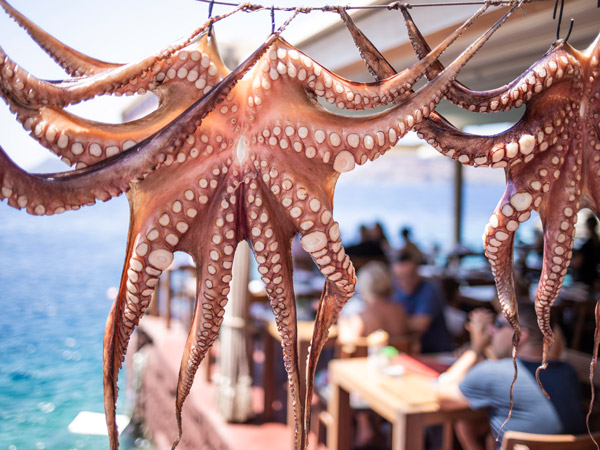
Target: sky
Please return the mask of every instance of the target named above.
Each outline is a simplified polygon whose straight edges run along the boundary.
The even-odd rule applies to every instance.
[[[103,0],[102,2],[86,0],[11,0],[11,5],[62,42],[92,57],[109,62],[122,63],[134,61],[187,35],[206,21],[208,17],[208,3],[192,0]],[[38,78],[56,80],[68,78],[64,71],[35,44],[25,31],[17,26],[4,11],[0,11],[0,46],[8,56]],[[49,151],[43,148],[25,132],[9,111],[5,103],[0,102],[0,145],[16,163],[28,171],[48,157]],[[218,42],[243,41],[249,48],[256,47],[268,36],[271,30],[270,10],[251,13],[239,12],[217,24],[215,28]],[[96,99],[67,108],[72,112],[93,120],[116,123],[120,122],[120,113],[133,99],[108,97]],[[291,43],[337,19],[333,13],[315,12],[309,15],[299,15],[286,30],[283,35]],[[275,12],[276,27],[280,25],[291,15],[286,12]],[[214,4],[213,15],[219,15],[233,8]],[[303,0],[302,5],[311,6],[324,4],[322,0]],[[361,5],[369,2],[361,0],[350,0],[343,3]],[[292,1],[274,1],[274,5],[289,6]]]

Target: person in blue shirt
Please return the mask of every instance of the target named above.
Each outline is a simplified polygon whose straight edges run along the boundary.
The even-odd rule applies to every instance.
[[[542,360],[543,336],[539,330],[533,302],[519,303],[519,320],[522,331],[517,357],[518,376],[514,389],[514,401],[511,418],[499,432],[509,413],[510,403],[509,394],[514,372],[511,355],[513,330],[502,315],[494,323],[494,313],[482,309],[473,311],[466,326],[471,336],[470,347],[448,370],[439,377],[436,391],[440,402],[467,402],[472,409],[487,408],[489,422],[463,421],[456,424],[456,434],[464,449],[487,449],[500,448],[504,431],[509,430],[546,434],[583,434],[586,428],[581,399],[580,386],[576,371],[568,363],[557,360],[557,353],[551,346],[550,353],[551,359],[546,369],[540,372],[540,380],[550,399],[546,397],[536,382],[535,372]]]
[[[408,328],[410,332],[420,336],[421,348],[421,353],[433,353],[451,351],[453,347],[452,339],[447,327],[444,314],[445,302],[443,295],[432,281],[421,278],[418,272],[418,263],[407,253],[400,253],[392,265],[392,269],[396,288],[395,301],[403,306],[408,316]]]

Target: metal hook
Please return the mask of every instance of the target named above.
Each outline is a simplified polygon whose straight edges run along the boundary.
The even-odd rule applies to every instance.
[[[271,34],[274,34],[275,32],[275,9],[273,4],[271,7],[271,21],[272,29]]]
[[[560,41],[560,29],[562,20],[564,5],[564,0],[561,0],[556,33],[556,39]],[[568,31],[566,36],[564,40],[565,44],[568,40],[572,31],[574,23],[574,19],[571,19]],[[558,3],[558,0],[555,0],[553,14],[553,19],[556,19],[556,15]]]

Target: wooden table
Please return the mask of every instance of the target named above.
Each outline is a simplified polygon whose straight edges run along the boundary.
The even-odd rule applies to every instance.
[[[442,408],[436,399],[432,383],[434,379],[421,375],[406,373],[400,377],[391,377],[383,374],[375,369],[368,367],[366,357],[342,360],[332,360],[329,365],[329,379],[331,394],[327,408],[333,420],[327,429],[327,438],[328,448],[332,450],[346,450],[351,448],[354,434],[352,428],[352,412],[349,402],[351,393],[357,393],[371,409],[393,424],[392,450],[420,450],[424,448],[425,426],[444,424],[444,449],[452,449],[452,421],[465,418],[485,417],[485,411],[472,411],[465,402]]]
[[[273,402],[275,399],[275,389],[277,388],[275,380],[275,374],[274,345],[280,345],[281,338],[274,321],[265,324],[264,333],[265,357],[263,372],[264,402],[264,416],[265,420],[269,420],[273,418]],[[302,393],[304,392],[304,379],[309,347],[313,335],[314,321],[298,321],[298,340],[299,370]],[[337,337],[337,326],[334,324],[329,331],[329,336],[326,345],[333,345]],[[294,429],[293,413],[290,418],[290,408],[288,408],[287,422]]]

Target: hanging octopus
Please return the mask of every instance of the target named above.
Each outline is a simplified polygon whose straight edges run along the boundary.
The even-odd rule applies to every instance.
[[[516,5],[434,79],[413,94],[411,89],[450,44],[487,8],[483,8],[421,61],[396,75],[374,83],[357,83],[340,78],[288,44],[275,32],[236,70],[229,72],[221,61],[208,28],[219,18],[212,19],[186,39],[137,63],[118,65],[101,62],[76,52],[48,36],[1,0],[2,6],[70,73],[78,77],[55,84],[36,79],[3,54],[0,64],[0,93],[25,128],[42,144],[78,168],[74,171],[48,175],[29,174],[18,167],[0,151],[0,196],[12,206],[40,216],[59,213],[127,193],[132,215],[120,289],[107,322],[104,344],[104,368],[105,408],[111,448],[119,447],[115,422],[116,382],[129,339],[149,303],[161,273],[172,263],[174,251],[185,251],[194,258],[197,270],[197,302],[182,359],[176,397],[176,415],[181,438],[181,412],[198,366],[217,337],[229,291],[234,250],[240,240],[250,241],[280,331],[296,424],[296,448],[306,448],[314,372],[329,329],[354,291],[354,269],[341,244],[339,226],[332,216],[334,190],[338,175],[385,153],[398,139],[429,116],[459,71],[515,9]],[[317,314],[303,397],[298,369],[295,304],[292,279],[291,240],[296,233],[326,279]],[[140,120],[120,125],[102,125],[65,112],[63,107],[102,94],[146,92],[154,92],[160,99],[159,109]],[[341,109],[361,109],[394,104],[382,112],[360,117],[347,117],[328,111],[316,102],[318,96]]]
[[[506,191],[491,217],[484,233],[484,246],[494,274],[503,311],[515,331],[515,346],[520,335],[512,262],[515,233],[521,223],[529,219],[532,211],[538,211],[543,225],[544,239],[543,267],[535,298],[539,326],[545,337],[542,368],[547,365],[547,351],[554,338],[550,324],[550,309],[559,293],[571,259],[578,210],[589,207],[597,216],[600,211],[600,192],[598,188],[600,171],[600,34],[587,49],[580,53],[563,40],[556,41],[547,53],[516,79],[502,88],[481,92],[472,91],[455,81],[445,96],[460,107],[481,112],[507,110],[525,104],[526,110],[522,118],[509,130],[494,136],[474,136],[459,132],[439,134],[435,128],[419,130],[422,137],[444,154],[466,165],[505,168],[507,183]],[[415,26],[410,34],[416,51],[421,58],[429,48]],[[437,63],[427,76],[432,77],[444,67]]]
[[[545,337],[542,363],[536,374],[541,390],[545,392],[539,380],[539,371],[547,366],[547,351],[553,340],[552,331],[549,324],[550,308],[558,295],[571,258],[577,210],[588,207],[598,216],[598,192],[591,180],[600,175],[600,116],[600,90],[599,81],[600,34],[585,52],[579,52],[561,40],[555,43],[546,55],[506,87],[486,92],[473,92],[455,80],[445,95],[454,103],[469,110],[482,112],[506,110],[526,104],[526,111],[522,119],[510,129],[495,136],[476,136],[461,132],[434,111],[415,127],[418,135],[440,151],[464,164],[505,168],[507,175],[507,190],[492,216],[483,236],[486,253],[494,273],[502,309],[513,329],[513,359],[515,374],[511,388],[508,421],[512,412],[513,387],[517,377],[516,352],[520,337],[512,258],[515,232],[520,223],[528,219],[532,210],[537,209],[543,221],[545,240],[543,269],[535,300],[539,326]],[[395,70],[341,8],[340,13],[371,73],[379,79],[391,76]],[[401,7],[414,49],[420,58],[427,54],[429,47],[405,7]],[[600,339],[600,300],[595,309],[596,324],[592,361],[590,367],[591,400],[587,418],[588,429],[595,394],[592,383]],[[444,69],[440,62],[433,64],[427,75],[430,79]]]

